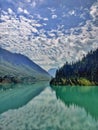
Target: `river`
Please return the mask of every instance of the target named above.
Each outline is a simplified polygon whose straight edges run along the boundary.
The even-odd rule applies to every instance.
[[[72,87],[66,86],[67,87],[62,87],[60,86],[51,88],[47,82],[41,82],[31,85],[27,84],[23,85],[19,84],[14,86],[12,85],[10,89],[1,89],[0,92],[0,130],[98,130],[98,87],[75,87],[77,86]],[[5,88],[10,88],[6,86]]]

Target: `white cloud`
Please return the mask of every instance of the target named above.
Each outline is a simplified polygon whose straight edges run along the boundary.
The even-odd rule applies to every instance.
[[[25,9],[22,11],[26,14],[29,14],[29,12]]]
[[[13,18],[13,22],[10,20],[8,20],[8,15],[7,17],[6,15],[1,17],[7,21],[3,23],[1,23],[0,30],[0,37],[1,35],[2,39],[0,39],[1,46],[7,49],[12,51],[19,52],[26,55],[36,62],[38,64],[42,66],[43,68],[48,69],[54,66],[56,67],[61,66],[64,62],[65,64],[66,59],[69,61],[76,60],[83,56],[82,55],[88,51],[92,48],[94,49],[94,48],[98,47],[98,39],[96,34],[98,34],[98,28],[94,26],[91,22],[91,21],[86,22],[86,24],[85,26],[77,27],[74,29],[68,30],[72,34],[68,35],[64,35],[61,30],[60,32],[59,29],[61,27],[57,26],[59,27],[55,30],[52,30],[48,32],[49,35],[54,38],[49,39],[46,35],[46,31],[43,29],[42,29],[38,31],[36,27],[40,27],[42,25],[37,22],[38,21],[31,19],[33,20],[26,19],[26,18],[22,16],[20,17],[21,21],[21,24],[18,20],[14,19]],[[83,32],[78,35],[77,36],[72,33],[74,32],[72,31],[80,29],[83,30],[81,31]],[[39,36],[36,37],[32,35],[33,32],[38,34]],[[92,30],[89,32],[87,31],[89,26],[91,26]],[[56,39],[55,34],[56,32],[58,36]],[[94,39],[91,39],[91,37],[94,37]],[[79,53],[79,55],[76,54]]]
[[[48,21],[48,18],[43,18],[44,21]]]
[[[18,7],[17,12],[17,13],[21,13],[28,14],[30,13],[25,9],[20,8],[22,7]]]
[[[11,8],[8,8],[8,12],[9,14],[13,14],[13,12]]]
[[[17,11],[18,13],[22,13],[23,11],[24,10],[20,7],[18,7]]]
[[[91,15],[94,19],[95,21],[96,17],[98,17],[98,2],[96,2],[91,8],[90,13]]]
[[[65,34],[63,33],[64,27],[64,25],[59,25],[59,23],[57,27],[54,31],[54,29],[47,31],[43,28],[43,29],[38,30],[38,27],[40,27],[44,25],[47,25],[47,20],[50,20],[46,17],[43,17],[39,14],[35,14],[38,20],[42,19],[45,21],[41,25],[37,19],[36,21],[32,15],[32,19],[29,19],[20,15],[20,20],[14,17],[11,17],[14,19],[9,19],[9,17],[8,13],[4,12],[1,16],[2,20],[6,21],[1,23],[0,24],[0,36],[2,37],[0,40],[1,46],[11,51],[19,52],[29,57],[33,60],[38,64],[42,66],[43,68],[48,69],[54,66],[56,67],[60,66],[66,62],[67,59],[70,63],[70,61],[79,59],[85,53],[86,53],[92,49],[94,49],[98,47],[98,27],[94,26],[92,21],[91,20],[87,20],[86,24],[80,23],[81,26],[77,26],[76,28],[72,28],[65,31],[70,34]],[[93,5],[91,8],[90,12],[91,16],[95,19],[97,16],[96,7],[98,5]],[[17,10],[18,13],[24,12],[29,15],[27,10],[19,7]],[[75,31],[80,30],[83,32],[76,35],[73,32]],[[60,16],[53,14],[52,13],[52,18],[54,19]],[[50,39],[46,34],[46,33],[53,38]],[[71,11],[71,14],[74,15],[75,11]],[[9,12],[12,13],[12,9],[9,9]],[[39,36],[35,36],[36,33]],[[53,10],[52,12],[56,11],[52,9]]]
[[[54,8],[48,8],[51,12],[53,15],[56,10],[55,8]]]
[[[52,15],[52,19],[56,19],[57,17],[57,15]]]
[[[75,10],[72,10],[67,13],[70,15],[75,15]]]

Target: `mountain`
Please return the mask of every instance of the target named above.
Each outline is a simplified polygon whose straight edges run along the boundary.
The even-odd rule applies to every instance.
[[[49,75],[48,73],[39,66],[32,61],[27,57],[23,55],[15,53],[12,53],[4,49],[0,48],[0,82],[31,82],[39,80],[48,80],[50,76]]]
[[[56,77],[53,79],[52,79],[50,83],[52,84],[59,85],[57,84],[66,85],[87,85],[85,86],[89,85],[87,86],[92,85],[98,85],[98,49],[97,49],[94,51],[89,52],[86,56],[83,57],[81,61],[77,61],[76,63],[69,64],[67,61],[66,63],[63,67],[56,71]]]
[[[55,77],[56,72],[57,68],[52,68],[48,70],[48,73],[53,77]]]

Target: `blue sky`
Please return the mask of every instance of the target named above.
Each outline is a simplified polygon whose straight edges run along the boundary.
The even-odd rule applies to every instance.
[[[37,0],[0,0],[0,45],[3,49],[4,48],[13,52],[21,53],[27,56],[41,66],[47,70],[47,69],[61,66],[67,61],[69,62],[78,60],[79,59],[85,54],[92,49],[96,49],[98,46],[98,1],[96,0],[72,0]]]

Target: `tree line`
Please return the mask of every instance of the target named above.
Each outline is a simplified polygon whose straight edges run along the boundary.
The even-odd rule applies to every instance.
[[[53,84],[54,84],[55,81],[55,84],[62,84],[60,85],[64,84],[67,85],[65,84],[74,85],[79,84],[79,80],[80,82],[81,86],[83,81],[84,82],[91,84],[89,83],[93,84],[98,85],[98,48],[94,51],[91,50],[87,55],[83,57],[81,61],[80,60],[74,63],[70,63],[66,62],[63,67],[62,67],[56,71],[56,74],[54,79],[52,79],[50,83]]]

